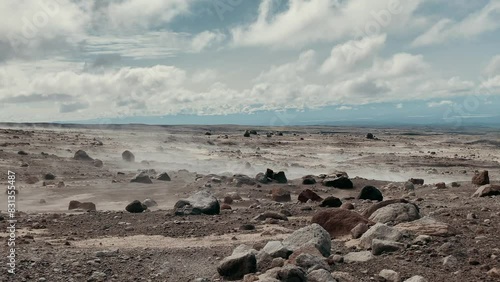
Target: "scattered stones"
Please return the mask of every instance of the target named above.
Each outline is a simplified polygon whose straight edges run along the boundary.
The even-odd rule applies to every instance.
[[[171,181],[171,179],[167,172],[163,172],[159,174],[156,178],[157,180],[162,181]]]
[[[220,214],[220,206],[217,198],[207,191],[200,191],[186,199],[177,202],[174,207],[176,215],[203,214],[211,215]]]
[[[324,228],[317,224],[312,224],[295,231],[282,242],[284,246],[292,251],[295,251],[302,247],[306,245],[311,245],[319,251],[322,255],[326,257],[330,256],[331,248],[331,239],[329,234]]]
[[[122,159],[127,162],[135,162],[135,157],[133,153],[128,150],[125,150],[122,154]]]
[[[342,202],[339,198],[332,196],[330,196],[326,198],[321,202],[320,207],[340,207],[342,206]]]
[[[76,160],[87,161],[93,161],[94,159],[89,156],[86,152],[82,150],[78,150],[74,155],[74,157],[72,157]]]
[[[383,196],[379,189],[373,186],[366,186],[364,187],[363,187],[359,194],[357,198],[359,199],[374,200],[379,201],[383,201]]]
[[[345,236],[350,234],[351,230],[355,227],[360,223],[366,223],[364,224],[372,223],[364,217],[353,211],[342,209],[337,208],[318,212],[314,215],[311,222],[316,223],[323,227],[330,235],[333,238],[339,236]]]
[[[130,180],[130,182],[137,183],[147,184],[151,184],[153,183],[150,177],[146,172],[143,171],[139,173]]]
[[[320,196],[311,190],[310,189],[306,189],[299,194],[298,199],[300,202],[305,203],[310,200],[313,201],[318,202],[323,200]]]
[[[137,200],[135,200],[129,204],[125,207],[125,210],[131,213],[141,213],[145,211],[148,207],[144,204]]]
[[[407,222],[419,219],[420,215],[418,207],[414,204],[408,203],[397,203],[388,205],[377,210],[368,218],[372,221],[382,223],[398,224],[403,222]]]
[[[271,193],[272,197],[273,200],[277,202],[287,202],[291,201],[291,197],[290,192],[286,190],[282,187],[277,187],[273,189]]]

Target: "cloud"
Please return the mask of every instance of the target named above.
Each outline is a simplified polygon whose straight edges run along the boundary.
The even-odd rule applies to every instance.
[[[286,9],[273,13],[273,1],[263,0],[260,4],[257,19],[249,24],[241,25],[231,29],[232,38],[234,46],[270,46],[276,48],[295,48],[318,42],[330,42],[347,37],[375,36],[382,33],[403,31],[412,24],[412,15],[422,1],[418,0],[402,0],[398,1],[384,0],[365,1],[361,0],[340,1],[332,0],[318,0],[314,1],[300,0],[289,1]]]
[[[405,106],[401,103],[397,104],[394,106],[398,109],[401,109]]]
[[[448,106],[453,104],[453,102],[448,100],[442,100],[444,101],[436,102],[430,102],[426,105],[430,108],[432,108],[444,106]]]
[[[198,34],[192,39],[191,44],[192,50],[195,52],[199,52],[208,47],[214,44],[220,43],[221,42],[225,39],[225,35],[219,32],[205,31]]]
[[[493,57],[487,66],[484,70],[484,73],[489,76],[500,75],[500,55],[497,55]]]
[[[88,108],[89,107],[89,103],[85,102],[76,102],[72,103],[68,103],[62,104],[60,106],[59,112],[62,113],[69,113],[77,111]]]
[[[439,44],[445,43],[451,40],[460,39],[472,39],[484,33],[494,31],[500,28],[500,21],[497,20],[500,16],[500,3],[496,0],[490,0],[490,2],[481,9],[470,14],[460,21],[456,21],[446,18],[439,21],[424,33],[419,36],[412,42],[412,46],[416,47]]]
[[[33,93],[35,94],[27,95],[23,95],[7,97],[0,100],[3,103],[19,104],[26,103],[50,102],[61,102],[74,100],[72,96],[67,94],[39,94]]]
[[[340,107],[339,107],[336,109],[342,111],[347,110],[352,110],[353,108],[349,106],[342,106]]]
[[[320,71],[323,74],[334,72],[335,73],[341,73],[352,68],[364,60],[374,55],[384,44],[386,39],[386,34],[370,37],[365,37],[359,40],[350,40],[345,43],[336,45],[331,51],[330,55],[321,66]]]

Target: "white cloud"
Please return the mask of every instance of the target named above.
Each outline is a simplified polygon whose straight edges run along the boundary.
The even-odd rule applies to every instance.
[[[448,100],[442,100],[444,101],[436,102],[430,102],[426,105],[431,108],[444,106],[448,106],[453,104],[453,102]]]
[[[342,106],[340,107],[339,107],[336,109],[342,111],[347,110],[352,110],[353,108],[349,106]]]
[[[225,35],[219,32],[205,31],[198,34],[192,39],[191,44],[193,51],[198,52],[199,52],[208,47],[214,44],[220,43],[221,42],[225,39]]]
[[[470,14],[459,22],[449,19],[443,19],[438,22],[427,31],[418,37],[413,41],[412,46],[416,47],[444,43],[456,39],[471,39],[486,32],[494,31],[500,28],[500,21],[497,20],[500,16],[500,2],[497,0],[491,0],[488,4],[481,9]]]
[[[394,106],[398,109],[401,109],[405,106],[401,103],[397,104]]]
[[[336,73],[341,73],[352,68],[364,60],[374,55],[384,44],[387,36],[384,34],[379,36],[367,37],[357,40],[351,40],[345,43],[336,45],[331,51],[330,57],[326,59],[319,71],[324,74],[333,72]]]
[[[305,0],[291,0],[286,10],[272,14],[273,1],[265,0],[260,3],[258,18],[248,25],[241,25],[231,30],[234,45],[239,46],[271,46],[275,48],[290,47],[297,47],[316,42],[330,42],[347,37],[351,38],[357,36],[373,36],[394,31],[404,31],[413,21],[412,15],[422,0],[402,0],[398,1],[386,0],[375,0],[371,1],[357,0],[344,1],[324,0],[309,1]]]
[[[489,76],[500,75],[500,55],[497,55],[492,58],[490,62],[487,66],[484,71],[485,74]]]

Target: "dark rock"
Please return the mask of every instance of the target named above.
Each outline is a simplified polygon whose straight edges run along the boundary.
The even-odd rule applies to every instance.
[[[277,276],[279,281],[286,282],[307,282],[307,275],[305,271],[301,268],[297,266],[293,265],[286,265],[285,267],[281,268],[278,272]]]
[[[357,198],[360,199],[370,200],[383,201],[383,196],[380,190],[373,186],[367,186],[363,187],[359,194]]]
[[[281,184],[287,183],[287,179],[284,172],[282,171],[280,171],[274,175],[273,179],[279,183],[283,183]]]
[[[257,184],[256,180],[246,175],[242,174],[237,174],[233,175],[233,181],[237,187],[241,187],[243,185],[247,185],[252,186]]]
[[[19,153],[17,154],[22,155],[28,155],[28,153],[22,150],[17,152]]]
[[[137,175],[132,179],[129,181],[135,183],[152,184],[153,183],[149,175],[145,172],[141,172]]]
[[[157,176],[157,180],[164,181],[171,181],[171,179],[169,175],[168,176],[167,172],[164,172],[162,173]]]
[[[141,213],[145,211],[148,207],[139,201],[138,200],[134,200],[134,201],[127,205],[125,209],[129,212],[132,213]]]
[[[418,179],[412,178],[408,180],[410,181],[409,182],[413,183],[415,185],[423,185],[424,183],[424,179]]]
[[[81,209],[89,211],[96,211],[96,206],[94,203],[90,202],[84,202],[74,201],[74,200],[69,202],[68,210]]]
[[[324,186],[337,188],[342,189],[351,189],[354,187],[352,181],[348,178],[344,176],[340,176],[342,177],[330,178],[325,178],[322,183]]]
[[[234,254],[230,256],[223,259],[217,268],[218,274],[226,279],[231,280],[235,280],[242,279],[245,274],[254,273],[257,271],[257,262],[255,254],[250,252],[244,253]]]
[[[342,206],[342,202],[339,198],[332,196],[328,196],[330,197],[325,198],[320,205],[320,207],[330,207],[334,208]]]
[[[384,253],[396,252],[404,246],[400,243],[386,240],[373,239],[372,242],[371,249],[372,247],[372,254],[375,255],[380,255]]]
[[[96,167],[103,167],[103,163],[102,161],[98,159],[94,159],[93,161],[93,165]]]
[[[87,161],[93,161],[94,159],[89,156],[86,152],[82,150],[78,150],[74,155],[74,159],[76,160]]]
[[[248,132],[252,135],[257,135],[258,134],[256,130],[251,130]]]
[[[251,224],[243,224],[245,225],[241,225],[239,229],[242,230],[247,231],[251,230],[255,230],[255,225]]]
[[[264,221],[267,219],[275,219],[279,220],[288,221],[288,217],[282,214],[270,211],[268,211],[260,214],[253,218],[253,220],[260,221]]]
[[[244,134],[244,137],[250,137],[250,133],[247,129]]]
[[[128,150],[127,150],[122,153],[122,159],[125,161],[129,162],[133,162],[135,161],[135,157],[133,153]]]
[[[350,210],[354,210],[355,208],[353,204],[351,203],[343,203],[340,207],[340,208]]]
[[[374,139],[374,135],[371,133],[367,133],[366,136],[367,139]]]
[[[266,174],[262,173],[258,173],[255,178],[257,182],[264,184],[266,184],[272,181],[271,179],[266,176]]]
[[[306,189],[299,194],[298,199],[300,202],[305,203],[309,200],[313,201],[318,202],[323,200],[320,196],[311,190],[310,189]]]
[[[205,132],[206,137],[207,136],[211,136],[212,134],[213,133],[206,131],[208,132]]]
[[[316,179],[311,175],[307,175],[302,178],[302,184],[305,185],[311,185],[316,184]]]
[[[57,177],[55,175],[51,173],[48,173],[44,175],[44,179],[47,180],[53,180]]]
[[[313,217],[311,222],[316,223],[323,227],[332,237],[349,235],[352,229],[360,223],[369,224],[373,224],[368,219],[353,211],[337,208],[317,212]]]
[[[478,185],[480,186],[485,185],[490,183],[488,172],[488,171],[484,170],[486,171],[479,172],[474,175],[472,179],[472,184]]]

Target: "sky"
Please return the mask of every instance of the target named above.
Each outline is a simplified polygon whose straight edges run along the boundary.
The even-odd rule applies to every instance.
[[[138,122],[162,124],[181,123],[226,123],[283,125],[300,124],[323,124],[376,122],[421,124],[443,123],[451,125],[500,123],[500,0],[253,0],[18,0],[0,2],[0,122]]]

